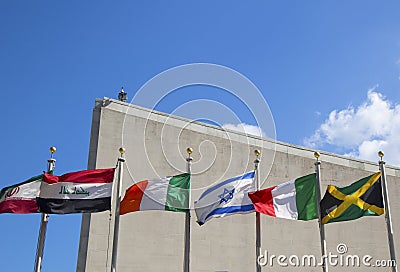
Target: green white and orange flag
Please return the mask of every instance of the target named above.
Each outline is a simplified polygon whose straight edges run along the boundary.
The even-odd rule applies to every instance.
[[[26,181],[13,185],[1,189],[0,194],[0,213],[13,213],[20,214],[37,213],[39,212],[38,207],[36,202],[36,198],[39,192],[42,179],[43,179],[43,175],[39,175],[29,179]]]
[[[161,178],[151,179],[141,181],[133,185],[127,189],[124,197],[120,204],[120,214],[122,215],[131,212],[149,210],[161,210],[181,212],[185,212],[189,209],[190,187],[190,174],[187,173],[183,174]]]

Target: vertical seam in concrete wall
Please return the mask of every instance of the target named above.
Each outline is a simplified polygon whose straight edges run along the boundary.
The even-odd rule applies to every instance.
[[[93,110],[91,131],[89,148],[88,165],[88,169],[96,169],[97,154],[97,150],[99,139],[99,134],[100,130],[102,109],[102,105],[96,102],[95,106]],[[86,266],[88,245],[90,228],[91,215],[90,213],[81,214],[82,216],[80,236],[80,240],[78,252],[77,268],[76,269],[77,272],[82,272],[86,270]]]

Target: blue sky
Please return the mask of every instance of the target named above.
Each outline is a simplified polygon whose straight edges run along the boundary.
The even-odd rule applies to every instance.
[[[358,157],[375,160],[377,148],[385,150],[390,164],[400,165],[400,144],[397,136],[400,130],[400,21],[398,1],[322,1],[204,1],[197,3],[178,1],[48,1],[15,1],[0,1],[0,86],[3,102],[0,108],[1,132],[0,136],[2,177],[0,187],[20,182],[45,170],[50,146],[57,146],[55,174],[84,169],[87,165],[91,117],[94,99],[106,96],[115,98],[122,85],[131,97],[148,80],[167,69],[180,65],[199,62],[219,64],[235,70],[247,77],[257,86],[268,103],[274,118],[277,140]],[[2,214],[0,228],[3,238],[1,250],[4,271],[28,271],[33,269],[40,215],[14,215]],[[75,271],[80,225],[80,215],[50,216],[42,271]],[[167,101],[158,109],[171,112],[179,105],[192,99],[221,99],[216,90],[210,87],[195,86],[181,89],[175,94],[173,103]],[[248,113],[238,108],[237,113],[242,123],[257,125]],[[228,101],[229,107],[235,108],[235,101]]]

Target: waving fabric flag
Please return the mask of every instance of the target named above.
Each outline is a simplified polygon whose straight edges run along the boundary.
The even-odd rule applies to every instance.
[[[120,205],[120,214],[122,215],[131,212],[149,210],[161,210],[181,212],[186,212],[189,208],[190,182],[190,174],[186,173],[179,175],[141,181],[133,185],[127,189],[124,197]]]
[[[255,190],[254,177],[255,172],[253,171],[243,175],[232,178],[222,182],[206,190],[194,204],[195,210],[198,220],[200,226],[210,219],[216,217],[222,217],[233,214],[254,212],[254,207],[247,193]]]
[[[384,214],[384,209],[381,182],[381,174],[379,172],[355,182],[345,187],[338,187],[331,185],[329,185],[323,198],[320,203],[321,211],[322,224],[325,224],[335,222],[353,220],[365,216],[378,216]]]
[[[43,181],[40,187],[39,197],[36,199],[40,212],[51,214],[86,213],[105,211],[111,208],[112,183],[114,178],[114,168],[107,169],[87,170],[65,174],[61,176],[54,176],[50,174],[44,174]]]
[[[36,198],[38,194],[43,175],[40,175],[33,177],[26,181],[10,186],[3,188],[0,192],[0,213],[14,213],[18,214],[37,213],[39,212],[38,207],[36,203]]]
[[[316,174],[311,174],[296,179],[296,180],[287,182],[276,186],[250,193],[249,196],[253,203],[256,211],[270,216],[295,220],[310,220],[318,218],[316,191]]]

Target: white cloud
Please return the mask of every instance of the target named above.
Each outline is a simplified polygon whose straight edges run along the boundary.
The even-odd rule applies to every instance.
[[[236,125],[232,124],[225,124],[222,126],[225,130],[226,129],[237,131],[244,133],[262,137],[265,137],[266,135],[266,134],[261,128],[257,126],[251,125],[245,123],[241,123]]]
[[[357,107],[350,106],[346,109],[340,110],[335,110],[330,113],[328,118],[315,132],[312,136],[304,140],[304,145],[314,148],[324,148],[328,145],[341,150],[347,155],[373,161],[378,161],[377,153],[380,149],[385,152],[385,159],[389,164],[400,165],[400,104],[394,104],[386,98],[380,93],[375,91],[377,86],[368,91],[368,96],[366,101]]]

